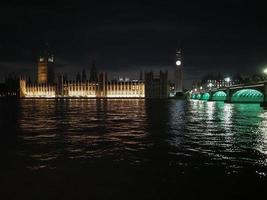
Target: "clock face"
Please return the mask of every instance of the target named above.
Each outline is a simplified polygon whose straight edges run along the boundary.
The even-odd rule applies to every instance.
[[[180,60],[177,60],[176,63],[177,66],[180,66],[182,64]]]
[[[48,59],[49,62],[53,62],[53,57],[51,57],[49,58]]]

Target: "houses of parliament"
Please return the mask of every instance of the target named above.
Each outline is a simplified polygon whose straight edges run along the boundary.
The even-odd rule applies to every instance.
[[[54,55],[49,52],[44,52],[38,59],[37,82],[31,83],[24,78],[20,78],[19,88],[20,94],[19,93],[20,98],[169,98],[169,92],[168,71],[164,72],[160,71],[159,75],[155,76],[153,72],[145,73],[144,80],[141,73],[139,80],[131,80],[127,79],[123,80],[108,80],[106,72],[97,73],[96,67],[94,63],[93,64],[90,71],[90,77],[88,81],[85,72],[75,80],[69,81],[62,75],[55,76],[54,70],[55,60]]]

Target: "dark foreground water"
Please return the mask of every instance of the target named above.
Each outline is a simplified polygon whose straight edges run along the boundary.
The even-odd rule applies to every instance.
[[[267,111],[256,104],[228,104],[212,102],[168,100],[164,101],[126,100],[25,100],[18,101],[1,99],[0,104],[0,129],[1,133],[0,146],[1,178],[0,199],[186,199],[190,198],[197,199],[256,199],[262,195],[261,199],[266,199],[267,191]]]

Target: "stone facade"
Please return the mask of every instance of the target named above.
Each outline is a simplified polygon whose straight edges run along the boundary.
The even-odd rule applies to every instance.
[[[87,81],[82,82],[72,81],[65,81],[62,83],[58,82],[57,84],[28,84],[25,79],[20,79],[20,97],[23,98],[61,98],[59,97],[66,98],[145,98],[145,86],[144,82],[140,81],[130,81],[126,82],[110,81],[106,81],[94,83]]]

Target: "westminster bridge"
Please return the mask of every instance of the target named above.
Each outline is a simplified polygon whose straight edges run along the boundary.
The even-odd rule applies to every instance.
[[[191,92],[190,94],[190,98],[193,99],[197,100],[218,101],[223,101],[227,103],[260,103],[262,106],[267,107],[267,81],[263,81],[263,82],[252,83],[246,84],[232,85],[228,87],[215,88],[209,89],[197,89]]]

